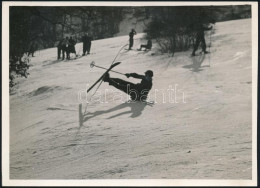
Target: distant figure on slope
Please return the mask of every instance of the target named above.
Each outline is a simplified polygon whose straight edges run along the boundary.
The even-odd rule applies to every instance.
[[[59,60],[61,58],[62,44],[64,39],[61,39],[58,44],[57,47],[57,59]]]
[[[68,45],[69,57],[70,59],[70,53],[74,53],[76,58],[77,54],[76,56],[75,46],[76,42],[71,36],[69,40],[68,41]]]
[[[131,99],[135,101],[145,101],[147,98],[147,96],[152,87],[152,81],[153,73],[151,70],[147,70],[145,73],[145,75],[140,75],[135,73],[125,74],[127,78],[131,77],[139,79],[141,79],[141,82],[137,84],[132,83],[118,78],[110,78],[109,74],[108,73],[103,77],[104,82],[108,82],[109,84],[122,91],[129,95],[130,95]]]
[[[203,24],[200,24],[197,29],[196,36],[196,40],[193,52],[192,51],[192,56],[195,56],[195,53],[198,48],[199,44],[202,43],[202,49],[205,54],[209,53],[210,52],[206,51],[206,44],[204,35],[204,31],[211,30],[212,28],[212,26],[208,28],[208,27],[203,26]]]
[[[133,46],[134,41],[133,38],[135,34],[136,36],[136,32],[133,28],[129,34],[129,49],[130,51]]]
[[[89,36],[88,33],[85,33],[83,37],[82,36],[83,48],[83,52],[82,56],[84,56],[87,51],[87,54],[90,54],[91,45],[92,37]]]
[[[35,41],[34,41],[32,42],[31,43],[29,49],[28,55],[29,57],[31,53],[32,57],[34,57],[34,53],[37,49],[37,45]]]
[[[62,60],[64,60],[65,56],[65,52],[66,54],[66,59],[69,59],[69,47],[68,49],[69,42],[69,38],[67,37],[63,40],[62,45]]]
[[[148,48],[148,50],[151,50],[152,46],[152,42],[151,38],[149,38],[146,45],[143,44],[141,45],[139,50],[142,50],[142,48],[145,48],[145,52]]]

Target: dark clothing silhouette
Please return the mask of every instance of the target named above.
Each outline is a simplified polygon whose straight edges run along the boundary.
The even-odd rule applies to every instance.
[[[131,99],[137,101],[142,101],[147,99],[147,96],[152,87],[152,78],[149,76],[145,75],[141,75],[134,73],[130,73],[132,74],[126,74],[127,77],[131,77],[139,79],[141,79],[141,82],[137,84],[132,83],[121,79],[115,78],[109,78],[107,75],[104,79],[104,81],[109,83],[109,84],[122,91],[129,95],[130,95]]]
[[[61,54],[62,48],[63,39],[61,40],[60,40],[57,46],[57,57],[58,55],[57,59],[59,60],[61,58]]]
[[[70,38],[68,42],[69,42],[68,47],[69,52],[71,53],[75,53],[76,55],[75,47],[76,41],[71,38]]]
[[[83,54],[84,56],[87,51],[87,54],[90,54],[91,44],[92,38],[90,36],[86,35],[85,34],[82,38],[83,46]]]
[[[65,56],[65,52],[66,54],[66,59],[69,59],[69,46],[68,48],[69,44],[68,38],[67,38],[63,40],[61,49],[62,51],[62,60],[64,60]]]
[[[196,39],[196,40],[193,52],[192,53],[193,57],[195,54],[196,50],[197,50],[200,43],[202,43],[202,49],[204,53],[209,53],[206,50],[206,44],[204,35],[204,31],[211,30],[212,28],[212,26],[208,28],[209,27],[203,27],[205,26],[201,25],[197,28]]]
[[[34,53],[37,49],[37,45],[35,41],[33,41],[30,45],[28,55],[29,57],[31,53],[32,57],[34,57]]]
[[[134,44],[133,38],[135,34],[136,36],[136,32],[133,28],[132,30],[129,34],[129,51],[133,46],[133,42]]]
[[[151,50],[152,46],[152,42],[150,38],[149,40],[148,40],[146,45],[141,44],[143,45],[141,45],[139,50],[142,50],[142,48],[145,48],[145,50],[148,50],[146,49]]]

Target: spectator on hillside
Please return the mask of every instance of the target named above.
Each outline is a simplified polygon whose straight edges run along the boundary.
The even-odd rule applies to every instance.
[[[84,56],[86,53],[87,51],[87,54],[90,54],[91,45],[92,37],[89,36],[88,33],[85,33],[83,37],[82,36],[83,48],[83,52],[82,56]]]
[[[145,52],[147,50],[151,50],[152,46],[152,42],[151,38],[149,38],[146,45],[144,44],[141,45],[139,50],[142,50],[142,48],[145,48]]]
[[[210,52],[206,51],[206,44],[205,40],[204,31],[210,30],[212,29],[212,25],[211,27],[206,27],[202,25],[204,24],[199,24],[201,25],[198,25],[196,33],[196,40],[193,52],[192,51],[192,56],[195,56],[195,53],[198,48],[199,44],[202,43],[202,49],[205,54],[209,53]]]
[[[136,32],[133,28],[129,34],[129,50],[131,50],[133,46],[134,41],[133,37],[134,39],[134,35],[136,35]]]

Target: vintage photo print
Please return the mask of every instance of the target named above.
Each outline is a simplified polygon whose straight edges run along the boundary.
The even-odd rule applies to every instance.
[[[255,186],[257,182],[257,114],[258,2],[234,1],[230,2],[196,1],[169,2],[151,1],[144,2],[130,1],[79,2],[67,1],[3,1],[2,8],[2,161],[3,186]]]

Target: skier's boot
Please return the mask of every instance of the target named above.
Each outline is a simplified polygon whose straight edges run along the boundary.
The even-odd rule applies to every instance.
[[[191,56],[195,56],[195,52],[194,51],[191,55]]]
[[[207,54],[211,52],[205,51],[204,50],[204,54]]]
[[[104,83],[105,82],[109,82],[110,81],[110,77],[109,73],[106,73],[103,78]]]

